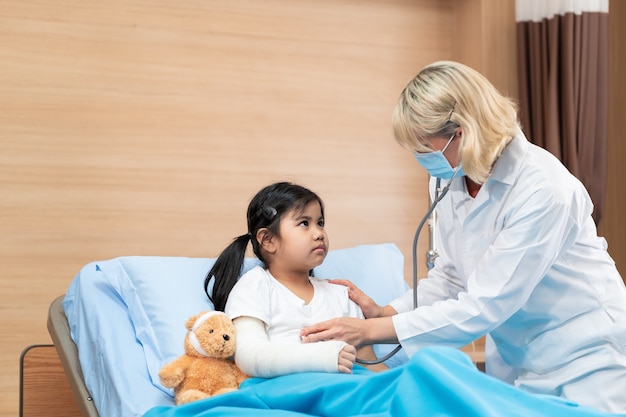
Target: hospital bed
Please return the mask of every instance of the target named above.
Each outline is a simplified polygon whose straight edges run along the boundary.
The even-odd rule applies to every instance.
[[[139,416],[152,407],[172,405],[172,392],[160,385],[157,374],[162,365],[183,353],[184,323],[189,316],[212,307],[203,290],[204,279],[215,259],[205,258],[159,257],[138,256],[116,258],[87,264],[77,274],[66,293],[53,301],[49,309],[48,328],[82,415],[92,417]],[[324,263],[314,271],[316,276],[326,278],[348,278],[383,304],[406,291],[407,286],[403,278],[404,258],[394,244],[377,244],[330,251]],[[388,361],[392,367],[402,363],[407,357],[400,353]],[[246,259],[244,271],[257,264],[255,259]],[[379,354],[387,353],[393,346],[377,346]]]
[[[87,264],[79,271],[65,294],[55,299],[49,309],[48,328],[81,415],[90,417],[141,416],[151,417],[272,416],[329,416],[464,415],[523,417],[566,415],[573,417],[590,417],[607,415],[557,398],[529,394],[488,376],[461,350],[447,347],[426,347],[409,359],[402,351],[386,362],[392,369],[377,374],[356,366],[352,375],[312,373],[288,375],[271,379],[250,378],[237,391],[180,406],[173,406],[172,392],[159,384],[158,372],[162,365],[183,353],[184,323],[188,317],[212,306],[203,291],[204,279],[215,259],[170,257],[122,257]],[[331,251],[322,265],[314,270],[317,277],[350,279],[381,304],[385,304],[407,290],[403,276],[404,257],[392,243],[360,246]],[[394,345],[375,345],[375,351],[380,358],[393,349]],[[246,259],[244,270],[256,265],[258,261]],[[54,416],[45,412],[37,415]]]

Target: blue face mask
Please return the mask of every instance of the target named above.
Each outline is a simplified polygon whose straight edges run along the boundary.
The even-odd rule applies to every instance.
[[[449,140],[443,150],[423,153],[414,153],[414,157],[421,166],[428,171],[430,176],[443,179],[450,179],[454,177],[460,177],[464,175],[461,165],[453,169],[450,164],[443,154],[456,135],[456,132]]]

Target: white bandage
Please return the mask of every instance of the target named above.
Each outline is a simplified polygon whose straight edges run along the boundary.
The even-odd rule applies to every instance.
[[[218,314],[224,314],[223,312],[217,311],[208,311],[198,318],[195,322],[193,326],[188,335],[188,339],[193,348],[200,354],[207,357],[211,357],[201,346],[196,336],[195,331],[209,318]]]
[[[338,373],[338,358],[340,352],[347,343],[339,341],[329,341],[306,344],[282,344],[269,341],[262,321],[249,317],[238,317],[234,321],[237,332],[237,345],[235,357],[235,362],[242,371],[251,376],[268,378],[298,372],[321,372]]]

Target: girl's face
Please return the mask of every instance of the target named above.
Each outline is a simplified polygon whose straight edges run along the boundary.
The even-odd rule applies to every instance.
[[[281,220],[277,251],[274,262],[280,262],[286,269],[308,271],[320,265],[327,255],[329,244],[328,237],[324,228],[324,221],[319,203],[314,201],[306,206],[302,212],[292,210],[286,213]]]

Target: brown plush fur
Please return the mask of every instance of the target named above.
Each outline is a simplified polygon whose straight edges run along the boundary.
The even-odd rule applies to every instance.
[[[189,340],[195,322],[206,312],[202,312],[192,317],[186,322],[187,334],[184,341],[185,354],[163,366],[159,373],[162,384],[169,388],[174,388],[175,402],[178,405],[238,389],[240,385],[247,377],[236,365],[231,358],[235,352],[236,341],[235,328],[228,316],[222,313],[210,317],[196,329],[195,333],[200,345],[211,357],[207,357],[196,351]]]

